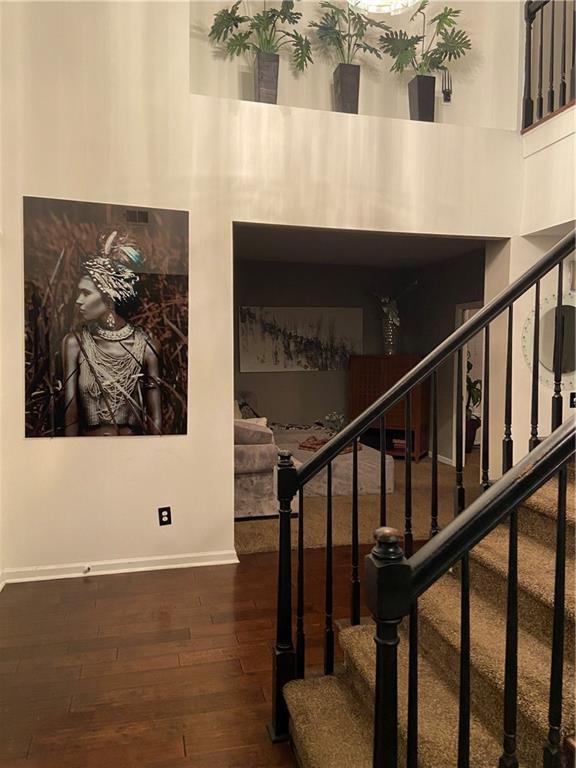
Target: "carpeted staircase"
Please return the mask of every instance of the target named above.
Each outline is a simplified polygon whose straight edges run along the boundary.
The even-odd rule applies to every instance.
[[[371,620],[342,630],[338,638],[344,653],[344,667],[336,675],[289,682],[284,691],[291,718],[291,733],[295,750],[302,768],[372,768],[372,732],[375,662],[374,626]],[[519,622],[518,751],[521,765],[530,768],[542,767],[542,749],[546,740],[550,661],[556,525],[556,481],[552,480],[519,509]],[[472,691],[471,768],[495,768],[502,751],[502,733],[508,537],[507,525],[502,525],[470,553],[471,589],[471,687]],[[419,765],[423,768],[456,768],[457,740],[460,611],[459,568],[453,569],[424,594],[419,601]],[[574,473],[569,476],[567,541],[566,641],[564,703],[564,733],[574,734]],[[407,630],[402,626],[399,650],[399,709],[400,765],[405,764],[405,741],[407,702]]]

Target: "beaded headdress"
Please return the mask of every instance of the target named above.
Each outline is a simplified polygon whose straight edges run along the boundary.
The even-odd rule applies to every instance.
[[[135,284],[140,280],[138,276],[132,268],[142,263],[142,257],[135,243],[131,241],[128,234],[125,230],[119,228],[100,232],[97,238],[97,252],[84,262],[84,267],[99,291],[120,304],[136,296]]]

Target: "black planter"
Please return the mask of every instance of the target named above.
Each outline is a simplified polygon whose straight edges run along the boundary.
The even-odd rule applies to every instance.
[[[277,104],[278,75],[279,67],[279,54],[257,52],[255,66],[255,101],[260,102],[273,104]]]
[[[334,83],[335,111],[354,114],[358,113],[360,71],[360,65],[340,63],[336,68],[334,72]]]
[[[466,418],[465,439],[465,453],[468,454],[472,452],[474,445],[477,431],[481,424],[481,420],[477,417]]]
[[[408,83],[410,118],[414,120],[434,122],[435,88],[435,77],[431,75],[417,75]]]

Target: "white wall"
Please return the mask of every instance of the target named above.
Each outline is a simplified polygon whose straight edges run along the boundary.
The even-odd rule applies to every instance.
[[[521,141],[517,132],[397,120],[267,105],[189,94],[189,5],[184,3],[106,2],[98,3],[2,3],[2,98],[3,262],[1,293],[2,397],[2,556],[7,578],[79,574],[85,565],[108,570],[233,559],[233,488],[232,405],[233,396],[232,221],[240,221],[506,238],[518,232],[522,189]],[[24,440],[23,363],[23,317],[22,195],[32,195],[190,210],[190,307],[189,436],[119,439]],[[155,508],[169,503],[173,509],[173,527],[158,528]]]
[[[523,27],[521,3],[461,0],[455,5],[462,10],[461,25],[470,35],[473,47],[466,57],[451,66],[454,90],[452,103],[448,106],[442,104],[441,77],[437,76],[436,103],[436,118],[438,122],[515,130],[518,126],[520,90],[518,48]],[[225,2],[207,2],[191,0],[190,80],[192,93],[236,99],[253,100],[253,65],[250,57],[226,59],[221,48],[210,43],[207,36],[216,12],[226,6]],[[308,24],[310,20],[319,18],[319,3],[311,0],[301,0],[296,8],[304,14],[298,30],[309,35],[313,43],[314,64],[303,73],[292,71],[289,54],[282,57],[279,79],[278,104],[330,111],[333,107],[332,76],[336,62],[324,53]],[[360,114],[408,118],[407,84],[413,75],[410,71],[400,75],[389,71],[393,61],[389,57],[379,60],[372,56],[363,56],[357,62],[362,64],[359,109]],[[397,29],[407,29],[418,35],[421,29],[420,22],[409,23],[412,11],[396,16],[376,16]],[[245,1],[239,11],[251,14],[263,6],[261,2]],[[444,7],[445,2],[431,2],[428,19]]]

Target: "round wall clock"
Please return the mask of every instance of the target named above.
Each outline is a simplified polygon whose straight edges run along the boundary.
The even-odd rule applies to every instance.
[[[540,306],[540,321],[539,378],[540,382],[552,390],[554,386],[554,373],[553,366],[555,317],[557,300],[557,294],[551,294],[541,299]],[[562,354],[562,379],[561,386],[563,390],[576,390],[576,291],[570,290],[562,295],[562,311],[564,318],[564,340]],[[525,361],[529,369],[532,370],[534,334],[534,310],[532,310],[525,321],[522,331],[522,348]]]

